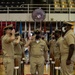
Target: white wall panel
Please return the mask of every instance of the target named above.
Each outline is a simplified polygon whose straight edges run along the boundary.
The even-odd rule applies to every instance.
[[[0,22],[2,20],[3,21],[7,21],[5,20],[10,21],[33,21],[32,16],[32,14],[8,14],[10,15],[6,14],[0,14]],[[70,20],[75,21],[75,14],[70,13],[72,14],[66,14],[62,13],[64,14],[60,13],[49,13],[51,14],[46,14],[45,22],[46,21],[50,21],[52,17],[53,18],[55,22],[56,20],[58,21],[62,20],[60,21],[65,21],[63,20],[68,21]]]
[[[54,0],[54,2],[59,2],[59,0]]]
[[[66,0],[61,0],[61,2],[66,2]]]
[[[68,2],[73,2],[73,0],[68,0]]]

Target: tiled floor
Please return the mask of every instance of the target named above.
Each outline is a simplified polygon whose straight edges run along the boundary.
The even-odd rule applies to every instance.
[[[30,74],[30,65],[25,65],[24,68],[25,66],[24,73],[25,75]],[[50,75],[50,71],[49,66],[46,70],[46,66],[44,66],[44,74],[46,74]]]
[[[24,68],[24,75],[30,74],[30,65],[25,65]],[[44,67],[44,74],[46,74],[50,75],[50,68],[48,66],[47,70],[45,65]],[[4,66],[2,65],[0,65],[0,75],[4,75]],[[74,75],[75,75],[75,65],[74,67]]]
[[[24,73],[25,75],[30,74],[30,65],[25,65],[24,68],[25,66]],[[44,74],[46,74],[50,75],[50,68],[48,66],[47,70],[45,65],[44,67]],[[75,65],[74,67],[74,75],[75,75]]]

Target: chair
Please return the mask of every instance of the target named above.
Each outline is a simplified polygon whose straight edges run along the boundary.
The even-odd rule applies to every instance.
[[[75,11],[75,2],[71,1],[73,2],[69,2],[69,7],[71,11]]]
[[[67,11],[68,9],[68,3],[63,1],[62,0],[61,5],[62,11]]]
[[[54,3],[54,7],[55,11],[59,11],[61,9],[60,4],[60,2],[59,1],[55,1]]]

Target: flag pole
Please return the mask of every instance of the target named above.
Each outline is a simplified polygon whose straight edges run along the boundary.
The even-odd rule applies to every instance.
[[[34,31],[36,28],[36,20],[34,20]]]
[[[20,28],[19,26],[20,31],[20,33],[19,31],[21,38],[22,36],[22,22],[20,20]]]
[[[24,38],[27,43],[27,24],[25,20],[25,24],[24,33]]]
[[[1,30],[2,28],[2,19],[1,21]]]
[[[46,22],[44,22],[44,34],[46,34]]]
[[[52,29],[52,20],[50,23],[50,32],[49,33],[51,39]]]
[[[30,40],[32,35],[31,34],[31,26],[29,21],[29,26],[28,33],[28,37]]]
[[[42,30],[42,21],[40,21],[40,30]]]
[[[58,24],[56,20],[56,26],[55,30],[58,30]]]

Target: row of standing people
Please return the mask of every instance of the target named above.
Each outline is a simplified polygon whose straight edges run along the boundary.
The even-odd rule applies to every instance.
[[[4,34],[1,39],[2,41],[2,45],[3,57],[2,55],[3,61],[4,69],[2,73],[1,68],[2,70],[3,68],[2,66],[0,69],[0,73],[1,73],[0,75],[14,75],[14,68],[15,66],[19,66],[19,72],[18,70],[19,73],[17,74],[21,75],[21,68],[20,64],[21,62],[22,54],[24,51],[24,47],[23,46],[25,42],[21,41],[20,39],[21,39],[18,33],[15,33],[15,29],[13,29],[13,25],[8,25],[10,26],[6,26],[3,31],[4,31]],[[1,66],[1,65],[0,64],[0,66]]]
[[[74,32],[71,27],[73,25],[69,24],[67,24],[67,25],[63,27],[65,27],[64,31],[62,27],[62,33],[61,30],[56,30],[53,37],[52,38],[54,39],[50,40],[49,44],[50,46],[49,45],[50,51],[50,59],[51,57],[54,62],[55,60],[55,66],[59,67],[60,65],[61,67],[61,75],[74,75],[74,70],[73,69],[75,61],[75,53],[74,49],[75,41],[75,37]]]
[[[74,43],[75,37],[74,33],[71,27],[72,25],[70,24],[68,24],[63,27],[65,27],[64,31],[62,27],[62,32],[61,30],[57,30],[55,31],[53,39],[49,41],[49,43],[42,37],[43,40],[41,42],[40,36],[41,36],[38,30],[35,32],[36,36],[35,35],[29,40],[25,46],[30,46],[30,58],[31,72],[32,75],[36,75],[36,70],[38,70],[39,75],[43,75],[44,67],[44,60],[49,61],[47,60],[48,56],[48,49],[50,52],[50,58],[55,61],[55,65],[59,67],[60,65],[61,67],[61,75],[74,75],[73,70],[74,64],[75,60],[74,62],[75,57],[74,52],[74,47],[75,41]],[[49,47],[49,49],[47,48]],[[48,47],[47,46],[48,44]]]
[[[40,38],[41,34],[39,30],[37,30],[33,33],[35,33],[34,36],[31,37],[31,40],[30,38],[26,44],[25,43],[24,41],[20,41],[20,39],[21,39],[19,35],[15,33],[15,30],[14,30],[12,25],[9,25],[5,27],[4,30],[4,36],[3,34],[1,41],[2,39],[2,44],[3,58],[4,71],[3,72],[5,73],[0,75],[14,75],[14,66],[19,66],[19,73],[17,74],[21,75],[21,70],[20,72],[21,68],[20,69],[21,65],[20,67],[21,59],[22,55],[21,57],[23,50],[24,52],[24,47],[26,47],[30,46],[30,50],[29,48],[30,52],[29,50],[30,56],[30,64],[31,68],[30,66],[31,72],[32,75],[36,75],[36,72],[37,70],[39,75],[43,75],[44,69],[44,61],[48,61],[46,60],[47,58],[48,48],[46,44],[41,38],[41,36]],[[14,64],[15,60],[17,63],[18,64]],[[44,54],[45,52],[45,56],[44,58]]]
[[[53,40],[51,43],[51,39],[49,43],[46,42],[41,39],[40,35],[41,37],[41,34],[39,30],[36,30],[34,33],[36,34],[32,36],[31,39],[28,40],[26,44],[25,45],[25,41],[23,45],[23,46],[27,47],[30,46],[30,51],[29,49],[30,55],[30,65],[31,73],[32,75],[36,75],[36,72],[37,70],[39,75],[43,75],[44,69],[44,62],[47,61],[48,51],[49,50],[50,50],[50,58],[51,58],[56,61],[57,64],[59,59],[60,60],[60,64],[62,69],[61,70],[63,71],[61,71],[63,75],[73,75],[73,59],[74,55],[73,57],[74,49],[74,34],[72,30],[71,29],[71,25],[67,25],[66,30],[63,35],[62,37],[61,35],[61,31],[57,30],[59,31],[55,31],[55,41],[53,36]],[[19,63],[21,59],[19,59],[20,58],[22,57],[20,56],[22,52],[20,52],[21,46],[16,49],[18,51],[16,55],[15,51],[14,53],[15,49],[14,51],[15,47],[17,47],[20,43],[19,44],[20,38],[20,36],[18,36],[15,40],[15,30],[12,30],[12,26],[7,26],[9,27],[5,27],[5,34],[2,38],[2,48],[5,58],[4,57],[3,61],[5,68],[6,75],[13,75],[14,65],[14,55],[15,53],[15,58],[17,58],[18,58],[18,59]],[[49,48],[48,50],[47,44],[49,47]],[[18,45],[16,44],[19,43]],[[11,33],[13,34],[10,34]],[[17,54],[17,57],[16,56]]]

